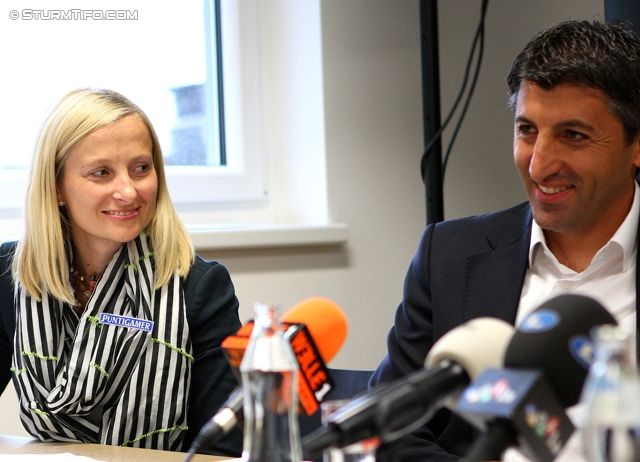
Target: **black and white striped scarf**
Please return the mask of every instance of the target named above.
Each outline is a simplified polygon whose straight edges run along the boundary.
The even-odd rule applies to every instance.
[[[116,253],[100,276],[81,318],[71,306],[63,304],[50,296],[35,302],[17,282],[15,295],[18,308],[13,360],[14,382],[19,396],[21,420],[29,433],[43,441],[75,441],[171,450],[179,450],[185,436],[192,358],[181,277],[175,274],[167,285],[153,291],[154,260],[147,235],[143,233]]]

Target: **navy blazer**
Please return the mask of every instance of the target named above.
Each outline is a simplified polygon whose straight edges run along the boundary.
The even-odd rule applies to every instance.
[[[395,323],[388,335],[388,354],[371,377],[370,386],[396,379],[422,367],[427,354],[433,344],[448,331],[473,318],[489,316],[502,319],[514,325],[528,264],[532,218],[530,205],[526,202],[509,209],[481,216],[453,220],[430,225],[424,231],[419,248],[411,264],[405,279],[403,299],[396,312]],[[400,441],[396,450],[402,460],[415,462],[426,460],[457,460],[466,453],[476,433],[469,425],[446,409],[439,410],[430,422]],[[636,299],[638,304],[638,276],[640,272],[636,266]]]

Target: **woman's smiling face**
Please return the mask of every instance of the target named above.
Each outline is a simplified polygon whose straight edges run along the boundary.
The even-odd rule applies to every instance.
[[[57,188],[59,199],[65,202],[65,207],[71,226],[71,233],[75,246],[113,253],[124,243],[136,238],[151,221],[155,213],[158,183],[153,161],[153,145],[147,126],[136,115],[128,115],[113,123],[90,133],[76,144],[67,157]]]

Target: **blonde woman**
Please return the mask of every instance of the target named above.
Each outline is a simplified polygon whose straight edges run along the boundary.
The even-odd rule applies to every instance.
[[[207,262],[196,256],[188,235],[170,201],[164,173],[162,153],[153,126],[143,111],[122,95],[108,90],[81,89],[68,94],[55,106],[41,130],[31,168],[25,208],[25,232],[17,243],[4,243],[0,249],[0,392],[12,378],[19,398],[20,417],[28,433],[43,441],[75,441],[171,450],[187,449],[194,436],[225,400],[237,384],[219,343],[240,327],[237,299],[227,270],[216,262]],[[241,451],[241,436],[236,431],[212,452],[236,457]]]

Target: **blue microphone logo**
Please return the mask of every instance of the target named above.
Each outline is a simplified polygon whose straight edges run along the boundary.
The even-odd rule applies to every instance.
[[[570,338],[569,343],[569,351],[576,361],[584,367],[588,369],[593,362],[593,345],[591,340],[587,337],[578,335]]]
[[[528,316],[523,322],[518,329],[525,333],[536,333],[548,331],[552,329],[558,325],[560,321],[560,317],[555,311],[548,309],[539,309]]]

